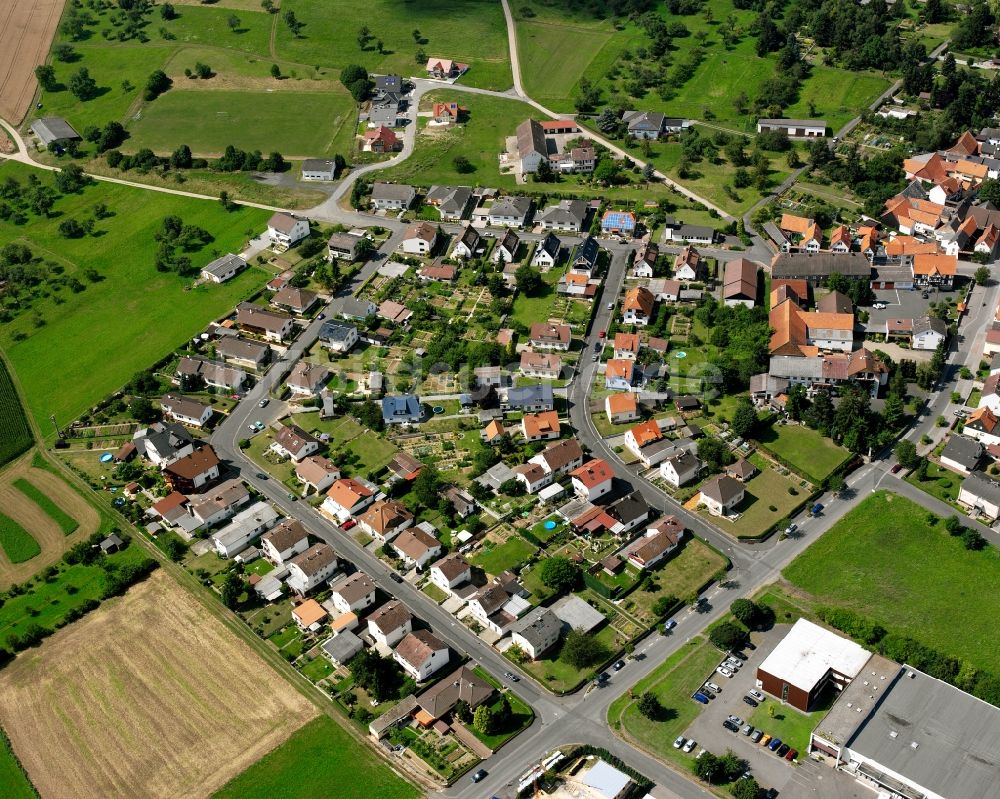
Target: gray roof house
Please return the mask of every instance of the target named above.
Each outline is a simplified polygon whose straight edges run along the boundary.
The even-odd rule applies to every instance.
[[[270,347],[265,343],[247,339],[237,336],[222,336],[215,344],[216,354],[225,360],[230,361],[254,368],[258,368],[269,361],[271,353]]]
[[[399,424],[420,422],[422,417],[422,410],[419,397],[412,394],[388,396],[382,399],[382,409],[383,419],[386,424]]]
[[[425,202],[436,207],[442,220],[458,220],[462,218],[472,197],[472,190],[467,187],[432,186],[428,191],[425,197]]]
[[[546,607],[536,607],[522,618],[511,625],[512,640],[534,659],[554,646],[559,641],[563,624],[557,615],[550,609]]]
[[[545,230],[566,230],[581,231],[588,212],[587,202],[581,200],[561,200],[558,204],[549,206],[535,219]]]
[[[983,444],[976,440],[960,435],[952,435],[940,455],[941,464],[964,473],[970,473],[977,467],[982,458],[985,451]]]
[[[402,78],[398,75],[388,75],[374,76],[375,88],[377,92],[382,94],[387,93],[402,93]]]
[[[202,268],[201,273],[202,278],[217,283],[222,283],[232,278],[246,267],[246,262],[241,256],[229,253],[216,259]]]
[[[365,319],[376,312],[374,304],[366,300],[361,300],[351,296],[347,296],[340,299],[337,309],[337,313],[341,316],[348,319]]]
[[[332,181],[336,175],[336,161],[327,159],[316,159],[312,158],[303,160],[301,171],[303,180],[311,181]]]
[[[496,226],[508,225],[513,226],[523,226],[532,206],[532,198],[521,196],[505,196],[496,200],[490,208],[488,216],[489,224]]]
[[[373,103],[368,114],[369,123],[376,128],[383,126],[390,128],[395,128],[398,124],[399,103],[390,101],[384,102]]]
[[[51,143],[63,140],[82,141],[81,137],[66,120],[60,117],[47,117],[34,121],[30,128],[46,147]]]
[[[403,184],[396,184],[376,182],[372,187],[371,202],[376,209],[385,210],[403,210],[411,206],[416,197],[416,190],[411,186]]]
[[[506,397],[503,407],[510,411],[523,411],[528,412],[544,410],[551,410],[555,407],[552,386],[548,382],[543,384],[529,385],[521,387],[513,387],[507,390]]]
[[[637,138],[650,139],[660,138],[665,126],[665,115],[661,112],[626,111],[622,117],[622,121],[626,124],[629,134]]]

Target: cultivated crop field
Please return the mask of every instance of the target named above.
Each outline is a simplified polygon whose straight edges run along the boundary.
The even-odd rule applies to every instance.
[[[226,252],[240,252],[245,241],[262,229],[270,212],[245,207],[229,213],[218,203],[188,199],[114,184],[96,184],[56,201],[51,218],[30,217],[28,226],[0,226],[0,247],[15,239],[66,263],[66,274],[78,277],[87,286],[84,291],[37,299],[32,308],[38,315],[24,314],[0,328],[0,342],[18,376],[30,413],[50,431],[49,413],[63,425],[129,380],[137,372],[149,366],[250,293],[263,282],[262,272],[252,268],[222,285],[209,284],[190,289],[191,279],[155,270],[154,261],[158,245],[153,237],[165,216],[174,215],[209,232],[215,241],[188,256],[197,268]],[[98,234],[69,240],[58,234],[60,220],[92,216],[95,203],[104,203],[111,215],[96,224]],[[0,180],[12,175],[22,181],[38,171],[9,162],[0,165]],[[95,268],[102,279],[95,283],[82,276],[87,267]]]
[[[12,123],[19,123],[29,108],[37,85],[34,73],[35,67],[44,62],[63,7],[63,0],[0,0],[0,117]]]
[[[0,466],[12,460],[29,448],[33,442],[33,436],[24,410],[22,406],[6,364],[0,359]]]
[[[0,674],[0,713],[13,748],[43,797],[206,797],[282,742],[317,713],[314,706],[260,660],[258,656],[161,570],[125,594],[46,640],[39,648],[24,653]]]
[[[57,560],[71,544],[97,530],[100,520],[98,513],[76,490],[54,473],[33,465],[30,457],[26,456],[0,473],[0,589],[23,580]]]

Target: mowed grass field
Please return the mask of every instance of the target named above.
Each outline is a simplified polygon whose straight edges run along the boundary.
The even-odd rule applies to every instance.
[[[315,157],[349,152],[353,145],[357,114],[354,102],[346,91],[314,92],[277,91],[273,92],[179,90],[168,92],[144,107],[138,119],[129,124],[133,138],[126,149],[136,149],[140,145],[166,155],[183,142],[200,155],[219,156],[229,143],[243,150],[279,151],[286,157]],[[301,124],[300,116],[305,108],[310,119],[310,125]]]
[[[42,509],[60,528],[65,535],[70,535],[79,527],[79,523],[72,516],[67,513],[42,490],[29,480],[25,478],[17,478],[13,484],[18,490]]]
[[[18,522],[4,514],[0,512],[0,547],[7,559],[13,564],[23,563],[38,555],[41,551],[39,544]]]
[[[4,361],[0,358],[0,466],[12,460],[30,448],[33,442],[33,435],[24,409],[19,398],[11,376]]]
[[[990,545],[978,553],[966,550],[959,539],[950,537],[941,525],[928,526],[926,510],[906,498],[882,490],[864,501],[783,570],[785,579],[825,604],[850,608],[880,622],[891,631],[907,635],[943,653],[957,657],[983,669],[994,670],[1000,654],[1000,640],[996,633],[996,621],[1000,612],[1000,551]]]
[[[186,223],[203,227],[216,239],[202,250],[188,254],[195,266],[203,266],[221,254],[240,251],[247,240],[262,229],[270,212],[246,208],[227,213],[218,203],[189,199],[102,182],[56,201],[51,219],[32,217],[26,226],[0,226],[0,246],[18,239],[45,256],[55,256],[69,264],[66,275],[76,274],[88,287],[82,293],[63,292],[58,305],[53,297],[39,300],[34,307],[43,323],[36,327],[31,314],[23,314],[0,329],[0,342],[17,374],[29,408],[36,420],[50,428],[48,414],[54,414],[61,425],[71,420],[164,355],[261,285],[264,275],[252,267],[224,285],[209,284],[188,290],[192,279],[155,271],[153,263],[158,244],[153,237],[165,216],[177,215]],[[103,202],[114,215],[97,223],[99,235],[67,240],[58,234],[58,224],[67,217],[88,217],[96,203]],[[38,172],[10,162],[0,165],[0,180],[9,175],[21,179]],[[81,272],[91,266],[104,277],[99,283],[89,283]],[[28,337],[15,341],[17,332]]]
[[[348,64],[357,63],[376,73],[396,72],[404,76],[424,77],[426,62],[416,63],[416,53],[421,50],[429,57],[438,57],[469,64],[471,68],[461,79],[463,84],[494,90],[505,90],[513,86],[506,32],[501,5],[493,0],[371,0],[364,5],[364,13],[359,15],[359,7],[348,0],[282,0],[282,13],[291,10],[304,25],[299,38],[295,38],[283,22],[279,22],[276,31],[276,52],[282,58],[308,65],[328,65],[340,68]],[[360,48],[357,35],[362,23],[370,29],[372,39],[364,51]],[[376,40],[383,40],[383,54],[377,51]],[[415,40],[413,30],[419,30],[421,42]]]
[[[763,430],[757,437],[760,442],[787,462],[798,472],[816,484],[820,484],[851,457],[850,452],[819,433],[804,425],[779,425],[775,424]]]
[[[252,650],[161,570],[120,598],[110,602],[46,640],[40,647],[23,654],[0,674],[0,712],[13,747],[39,792],[45,797],[206,797],[289,737],[316,714],[316,707],[273,671]],[[349,772],[340,774],[345,784],[359,783]]]
[[[213,799],[271,799],[279,796],[285,799],[314,799],[325,796],[343,799],[414,799],[421,794],[416,788],[398,777],[368,748],[360,744],[339,725],[327,716],[321,716],[301,728],[283,744],[265,756],[215,794]]]

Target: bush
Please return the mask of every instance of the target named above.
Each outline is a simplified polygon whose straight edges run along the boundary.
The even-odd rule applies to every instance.
[[[746,643],[747,637],[746,631],[741,627],[735,623],[726,621],[713,628],[709,636],[711,642],[717,647],[724,650],[730,650],[740,648]]]

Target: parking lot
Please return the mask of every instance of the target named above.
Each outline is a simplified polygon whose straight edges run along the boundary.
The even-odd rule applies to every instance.
[[[722,725],[729,715],[738,716],[744,723],[756,709],[742,701],[749,691],[756,690],[756,669],[774,646],[782,639],[789,629],[788,625],[778,625],[765,633],[753,633],[752,640],[757,649],[742,649],[748,660],[731,678],[714,671],[704,679],[722,689],[704,708],[696,720],[684,733],[685,738],[696,740],[695,753],[703,748],[719,755],[730,749],[748,762],[750,771],[761,786],[777,788],[781,797],[832,797],[836,799],[872,797],[872,793],[849,777],[809,758],[804,751],[799,751],[798,764],[788,762],[742,733],[730,731]],[[764,708],[773,703],[780,714],[797,713],[766,694],[765,700],[760,706]],[[762,731],[769,733],[765,724]]]
[[[958,300],[958,294],[954,291],[938,291],[932,288],[928,292],[928,298],[924,300],[921,289],[883,289],[873,291],[877,301],[888,303],[886,309],[866,308],[869,313],[869,319],[865,326],[866,330],[885,331],[885,320],[899,318],[909,319],[922,317],[927,315],[929,302],[941,302],[950,299]]]

